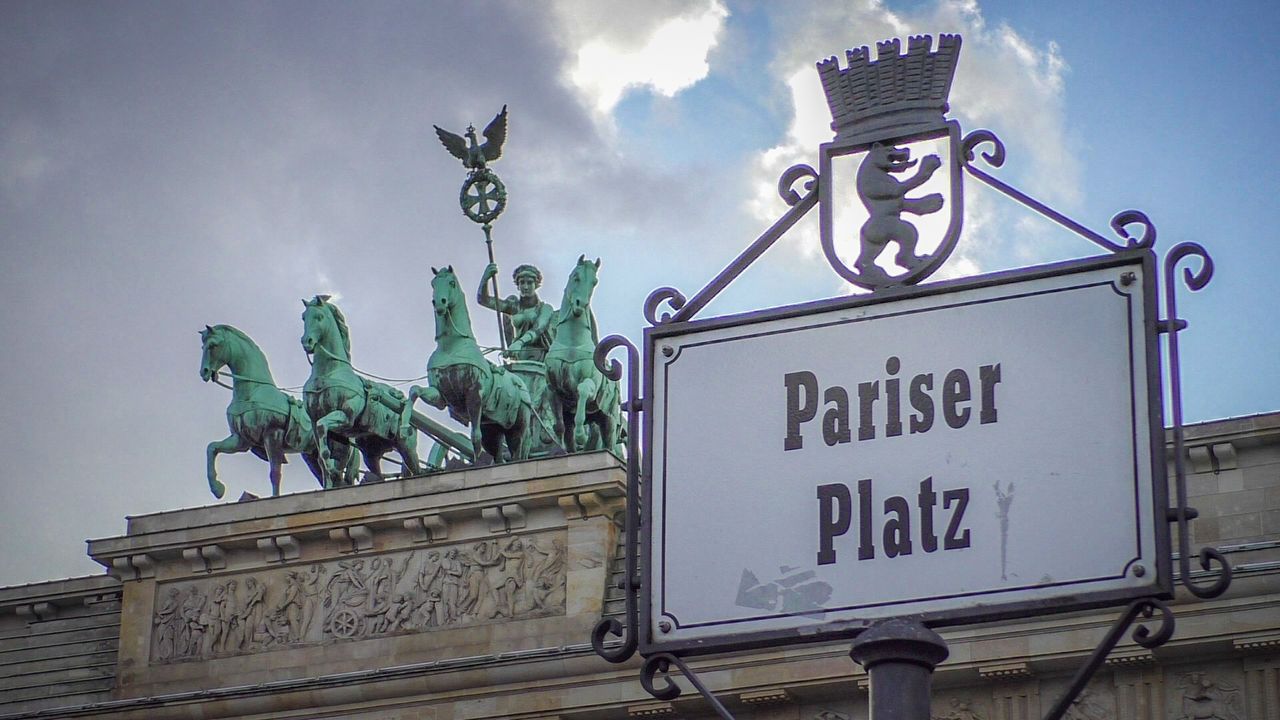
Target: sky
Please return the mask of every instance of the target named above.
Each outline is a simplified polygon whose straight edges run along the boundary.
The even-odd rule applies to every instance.
[[[818,146],[833,134],[814,62],[888,37],[959,32],[965,42],[949,105],[964,131],[987,127],[1003,139],[1010,157],[996,175],[1105,235],[1113,214],[1134,207],[1152,217],[1161,254],[1180,241],[1200,241],[1214,257],[1216,275],[1205,291],[1181,294],[1184,412],[1190,422],[1280,410],[1274,270],[1280,258],[1271,218],[1280,164],[1276,142],[1279,8],[1272,3],[919,1],[911,2],[378,2],[10,2],[0,3],[0,451],[1,586],[102,572],[86,555],[83,540],[124,534],[126,516],[215,503],[204,478],[205,446],[225,436],[229,390],[199,380],[201,327],[234,324],[263,347],[279,386],[300,387],[310,370],[300,346],[302,299],[330,293],[351,324],[354,366],[389,379],[420,378],[433,347],[430,268],[451,265],[473,289],[487,260],[481,231],[461,214],[456,198],[466,170],[435,141],[433,123],[458,132],[510,106],[510,131],[498,171],[511,197],[492,234],[504,293],[516,264],[533,263],[544,271],[542,298],[557,306],[567,274],[580,254],[603,261],[594,306],[602,331],[641,340],[644,300],[652,289],[669,284],[692,296],[787,209],[776,193],[779,174],[794,163],[818,164]],[[969,180],[964,235],[938,279],[1100,254],[1098,248]],[[816,211],[807,217],[702,313],[712,316],[850,293],[820,254]],[[265,463],[244,454],[219,458],[227,499],[269,492]],[[316,484],[301,462],[285,466],[284,492],[311,491]],[[472,307],[480,344],[497,344],[492,321]]]

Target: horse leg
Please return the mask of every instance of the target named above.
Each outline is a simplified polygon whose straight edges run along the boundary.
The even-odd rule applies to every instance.
[[[358,446],[360,452],[364,459],[365,464],[371,475],[371,478],[366,478],[366,482],[381,482],[384,478],[381,471],[381,463],[382,455],[381,448],[371,445]]]
[[[417,475],[422,471],[419,457],[416,448],[416,434],[409,434],[409,435],[398,438],[395,444],[395,448],[404,463],[408,475]],[[411,430],[412,433],[416,433],[416,430]]]
[[[589,434],[586,424],[586,420],[588,399],[594,397],[598,387],[597,380],[593,377],[587,377],[578,384],[577,391],[577,403],[574,421],[574,431],[575,449],[596,449],[587,447],[589,439]]]
[[[405,475],[418,475],[421,471],[420,463],[417,451],[417,430],[407,423],[401,425],[395,433],[391,441],[394,448],[400,456],[405,468]],[[405,407],[410,408],[411,404],[406,400]]]
[[[485,452],[491,456],[495,464],[503,462],[502,449],[502,445],[505,438],[504,431],[500,428],[493,425],[488,428],[481,431],[482,444]]]
[[[308,468],[319,482],[321,489],[326,489],[324,473],[322,468],[318,460],[318,455],[315,451],[308,449],[301,453],[303,459]]]
[[[350,423],[346,414],[343,410],[338,409],[333,411],[316,421],[315,426],[315,434],[321,462],[325,475],[326,487],[334,487],[338,481],[338,469],[333,459],[329,436],[330,432],[348,427]]]
[[[235,433],[220,441],[211,442],[207,447],[207,477],[210,490],[216,498],[221,499],[225,492],[225,485],[217,479],[216,468],[216,458],[218,454],[231,454],[243,452],[249,450],[249,444]]]
[[[420,386],[414,385],[410,388],[400,412],[400,431],[401,435],[409,433],[412,429],[411,420],[414,405],[422,389]]]
[[[341,478],[341,486],[346,487],[350,487],[356,485],[359,477],[361,456],[354,446],[350,445],[346,445],[345,455],[344,453],[345,462],[341,464],[343,470]]]
[[[273,497],[279,496],[281,481],[281,468],[285,460],[283,448],[283,430],[274,430],[266,433],[263,439],[265,453],[270,467],[269,476],[271,484]]]
[[[491,457],[489,463],[481,463],[481,452],[489,452],[484,444],[484,437],[481,429],[482,423],[482,413],[483,399],[479,385],[470,388],[466,396],[467,414],[471,424],[471,437],[474,456],[474,461],[477,466],[484,464],[491,464],[499,459],[495,454],[489,453]]]
[[[518,413],[518,419],[507,432],[507,443],[512,452],[514,459],[519,460],[529,459],[533,437],[537,429],[533,422],[531,407],[522,405]]]

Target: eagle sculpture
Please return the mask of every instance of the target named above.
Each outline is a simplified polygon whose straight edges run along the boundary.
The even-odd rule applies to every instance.
[[[482,144],[478,143],[474,126],[469,125],[464,137],[433,125],[442,145],[453,155],[462,161],[467,169],[475,171],[486,169],[486,163],[500,158],[507,131],[507,108],[505,104],[502,109],[486,127],[483,132],[486,142]]]

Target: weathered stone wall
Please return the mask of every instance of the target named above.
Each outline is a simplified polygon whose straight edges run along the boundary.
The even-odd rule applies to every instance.
[[[84,704],[108,699],[115,682],[117,645],[119,636],[120,600],[119,581],[104,575],[48,582],[0,589],[0,716],[20,711]]]
[[[399,481],[131,518],[128,535],[91,542],[91,554],[122,579],[124,592],[116,698],[171,694],[276,681],[293,681],[383,667],[556,648],[585,641],[601,613],[607,578],[607,551],[617,541],[613,516],[621,507],[625,477],[618,460],[606,453],[459,471]]]

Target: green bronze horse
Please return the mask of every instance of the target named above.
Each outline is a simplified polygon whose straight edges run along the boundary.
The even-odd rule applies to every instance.
[[[230,325],[207,326],[200,333],[203,345],[200,375],[205,382],[216,380],[224,367],[229,368],[233,382],[231,402],[226,411],[230,435],[223,440],[210,443],[207,448],[207,474],[210,491],[219,499],[225,494],[225,485],[216,478],[216,455],[250,451],[269,463],[272,496],[280,494],[281,465],[287,462],[286,453],[299,453],[323,487],[327,487],[320,465],[311,423],[300,401],[278,389],[273,380],[266,357],[259,348],[245,333]],[[339,484],[352,484],[355,467],[350,467],[339,479]]]
[[[312,369],[304,388],[304,405],[315,427],[322,469],[329,478],[338,476],[338,466],[334,458],[335,450],[345,444],[355,445],[359,450],[374,481],[384,480],[381,468],[382,455],[392,449],[399,453],[407,475],[420,472],[416,449],[417,435],[411,426],[401,424],[401,412],[407,404],[403,394],[390,386],[368,380],[355,373],[350,361],[350,336],[345,317],[327,296],[318,295],[311,300],[304,300],[302,347],[312,359]]]
[[[446,409],[454,419],[470,426],[472,447],[478,457],[481,448],[494,462],[528,459],[533,434],[531,397],[527,387],[518,375],[492,363],[484,357],[473,334],[464,294],[451,266],[438,270],[432,268],[432,302],[434,311],[436,348],[428,360],[428,387],[413,386],[409,394],[410,404],[420,398],[437,408]]]
[[[582,255],[570,274],[556,319],[555,338],[545,357],[549,384],[560,402],[563,419],[564,448],[570,452],[605,449],[617,452],[620,440],[620,391],[618,383],[605,377],[595,365],[594,352],[598,342],[598,332],[595,318],[590,306],[592,294],[598,282],[599,259],[590,262]]]

